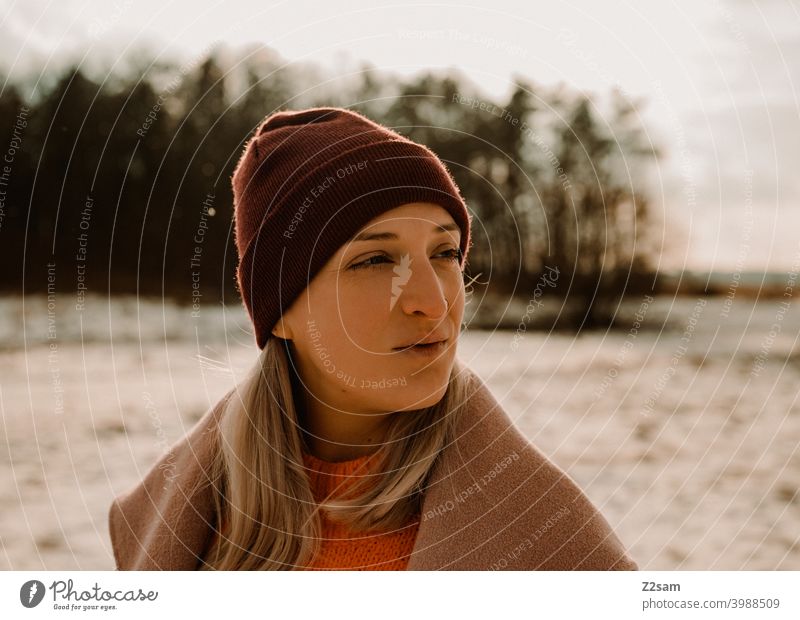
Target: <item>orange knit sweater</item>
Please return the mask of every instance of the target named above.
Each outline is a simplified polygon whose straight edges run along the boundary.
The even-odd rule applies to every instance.
[[[405,570],[407,566],[415,541],[419,525],[419,515],[415,516],[405,527],[389,532],[351,533],[346,526],[330,521],[322,510],[321,514],[322,536],[321,549],[305,570]],[[378,452],[341,462],[326,461],[304,452],[303,457],[316,502],[338,497],[358,482],[360,476],[373,471],[372,466],[376,463]]]
[[[322,540],[317,555],[303,570],[405,570],[415,543],[421,516],[417,513],[404,527],[388,532],[353,533],[345,526],[331,521],[324,510],[320,512]],[[373,467],[378,461],[378,451],[347,461],[335,462],[325,461],[303,451],[303,459],[316,502],[339,497],[358,482],[360,476],[374,471]],[[224,522],[218,535],[224,535],[227,529]]]

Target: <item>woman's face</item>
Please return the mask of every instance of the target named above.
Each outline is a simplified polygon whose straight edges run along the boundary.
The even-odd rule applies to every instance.
[[[349,412],[376,413],[420,409],[437,403],[444,396],[456,353],[456,347],[464,311],[464,283],[459,258],[460,229],[445,208],[429,203],[410,203],[387,211],[367,224],[333,256],[283,316],[272,334],[292,341],[292,361],[305,389],[311,392],[322,405]],[[418,346],[404,351],[401,347],[432,339],[446,341],[423,352]]]

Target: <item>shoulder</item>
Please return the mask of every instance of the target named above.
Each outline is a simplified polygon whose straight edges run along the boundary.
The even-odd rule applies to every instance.
[[[454,444],[445,450],[423,506],[424,539],[421,545],[439,549],[422,556],[436,559],[434,563],[455,569],[572,570],[633,570],[638,569],[607,521],[569,475],[555,464],[525,437],[482,380],[470,371],[471,394],[468,407],[459,423]]]
[[[182,439],[172,445],[147,472],[139,483],[113,500],[108,512],[108,526],[117,569],[141,570],[154,569],[192,569],[197,561],[197,551],[204,546],[213,517],[213,500],[210,483],[210,467],[216,443],[216,432],[220,416],[234,390],[232,389],[207,411]]]

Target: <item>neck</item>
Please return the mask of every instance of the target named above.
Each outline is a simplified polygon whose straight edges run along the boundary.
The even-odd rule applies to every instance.
[[[334,462],[349,460],[376,452],[382,444],[393,413],[354,413],[333,408],[311,395],[296,381],[296,377],[292,376],[294,403],[299,422],[303,443],[308,453],[322,460]]]
[[[318,403],[309,407],[307,403],[301,416],[302,436],[309,453],[323,460],[335,462],[349,460],[373,453],[379,449],[385,436],[386,427],[392,414],[357,414],[336,410]]]

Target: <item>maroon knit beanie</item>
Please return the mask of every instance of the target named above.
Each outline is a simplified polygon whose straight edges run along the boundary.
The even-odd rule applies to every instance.
[[[275,324],[330,258],[368,222],[381,213],[407,203],[428,202],[440,205],[449,212],[461,230],[462,270],[470,247],[470,215],[455,183],[444,165],[432,151],[355,112],[339,108],[314,108],[298,111],[281,111],[267,117],[247,144],[233,175],[235,235],[239,259],[237,279],[240,294],[253,322],[258,346],[263,349]]]

